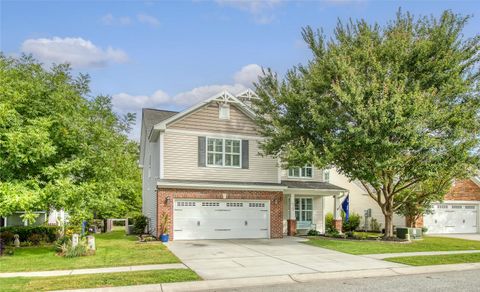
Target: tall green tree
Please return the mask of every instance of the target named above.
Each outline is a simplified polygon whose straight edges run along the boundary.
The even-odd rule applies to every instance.
[[[35,216],[34,211],[63,208],[73,216],[82,219],[90,218],[95,215],[100,218],[123,216],[139,210],[141,203],[141,177],[137,166],[138,144],[127,139],[126,134],[134,120],[134,116],[120,117],[113,113],[110,98],[103,96],[89,97],[89,77],[86,75],[72,76],[69,65],[57,65],[47,69],[30,57],[12,58],[0,55],[0,216],[6,216],[16,211],[25,211],[25,220],[33,220]]]
[[[332,165],[349,178],[360,182],[373,200],[378,203],[385,217],[385,237],[393,237],[392,214],[412,198],[403,201],[395,199],[401,192],[412,188],[446,170],[462,166],[465,170],[475,168],[479,161],[477,153],[479,129],[479,55],[480,37],[465,38],[462,32],[469,18],[446,11],[439,17],[415,17],[399,11],[395,19],[383,26],[376,24],[370,25],[365,20],[351,21],[346,24],[339,22],[331,38],[327,38],[320,32],[308,27],[303,30],[303,37],[313,53],[313,57],[307,65],[300,65],[288,71],[285,78],[281,80],[268,69],[255,87],[260,98],[255,104],[260,131],[267,138],[261,147],[265,154],[281,157],[286,166],[301,166],[311,162],[320,167]]]

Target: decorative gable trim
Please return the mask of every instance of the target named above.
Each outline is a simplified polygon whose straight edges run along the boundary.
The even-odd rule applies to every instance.
[[[181,112],[155,125],[153,129],[156,130],[164,131],[167,125],[172,123],[192,113],[206,105],[210,104],[212,102],[228,103],[236,105],[239,109],[252,119],[254,119],[255,115],[253,111],[246,105],[236,97],[227,91],[223,91],[219,93],[202,102],[198,103],[184,111]]]

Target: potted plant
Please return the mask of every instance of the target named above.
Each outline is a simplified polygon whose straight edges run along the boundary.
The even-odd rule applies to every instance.
[[[167,212],[163,212],[160,219],[160,238],[161,242],[168,242],[169,240],[169,236],[168,232],[169,228],[169,217]]]

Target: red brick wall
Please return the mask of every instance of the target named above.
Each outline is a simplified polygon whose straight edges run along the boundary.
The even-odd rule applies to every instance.
[[[170,240],[174,240],[173,225],[173,199],[225,199],[223,195],[226,195],[226,199],[233,200],[270,200],[270,226],[271,238],[283,238],[283,192],[259,191],[243,191],[221,190],[202,190],[180,189],[168,189],[162,188],[157,190],[157,200],[158,204],[157,213],[158,223],[157,230],[160,230],[160,217],[163,212],[167,212],[169,215],[169,228]],[[166,198],[168,197],[170,198],[168,204]]]
[[[458,200],[473,201],[480,200],[480,187],[471,180],[466,178],[465,180],[456,181],[449,192],[445,197],[445,200]]]

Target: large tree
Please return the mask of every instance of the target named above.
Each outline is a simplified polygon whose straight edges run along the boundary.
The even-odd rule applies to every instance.
[[[141,203],[141,177],[137,166],[138,144],[127,139],[126,133],[134,120],[134,116],[120,117],[113,113],[110,98],[103,96],[93,97],[89,95],[89,77],[81,74],[74,78],[68,65],[57,65],[47,69],[30,57],[12,58],[0,55],[0,216],[7,216],[16,211],[25,211],[24,220],[32,220],[36,217],[34,211],[65,208],[75,219],[87,219],[96,216],[102,218],[112,216],[123,216],[139,210]]]
[[[307,65],[300,65],[288,71],[285,78],[281,80],[270,70],[266,70],[255,88],[260,98],[255,104],[260,131],[267,138],[261,147],[265,154],[279,156],[286,166],[300,166],[313,162],[317,167],[334,166],[339,172],[361,183],[372,199],[378,203],[385,217],[385,237],[393,237],[392,215],[405,203],[394,199],[398,194],[448,169],[457,168],[460,164],[464,169],[476,167],[479,160],[476,152],[480,125],[478,117],[479,105],[478,69],[480,37],[464,38],[462,31],[469,18],[446,11],[439,18],[431,17],[417,18],[399,11],[395,19],[384,26],[376,24],[370,25],[365,20],[351,21],[347,24],[339,22],[331,38],[327,38],[323,34],[308,27],[303,30],[303,37],[313,53],[313,57]]]

